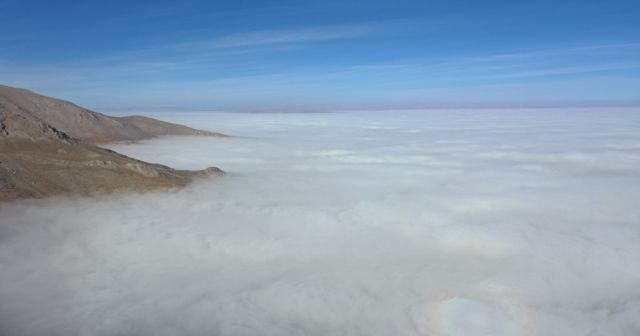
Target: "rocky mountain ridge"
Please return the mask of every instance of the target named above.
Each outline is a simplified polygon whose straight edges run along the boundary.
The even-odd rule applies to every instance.
[[[94,144],[112,141],[133,141],[165,135],[189,135],[223,137],[218,133],[199,130],[150,118],[137,116],[116,118],[88,110],[68,102],[44,96],[22,89],[0,86],[0,201],[28,198],[38,198],[59,195],[95,195],[105,193],[133,191],[141,192],[159,188],[172,188],[183,187],[196,178],[223,175],[222,171],[214,166],[198,171],[176,170],[165,166],[137,160],[100,147]]]

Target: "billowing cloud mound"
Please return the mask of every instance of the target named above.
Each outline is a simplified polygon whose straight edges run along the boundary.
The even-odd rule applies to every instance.
[[[0,335],[311,335],[640,335],[640,113],[627,110],[507,110],[503,111],[361,112],[322,114],[180,114],[163,116],[174,121],[244,136],[231,139],[170,138],[114,147],[127,155],[180,168],[203,168],[214,163],[230,173],[222,180],[198,182],[181,191],[90,199],[64,199],[22,202],[0,205]]]

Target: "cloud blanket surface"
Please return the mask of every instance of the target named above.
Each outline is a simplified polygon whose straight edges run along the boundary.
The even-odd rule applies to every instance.
[[[166,138],[110,147],[133,157],[191,170],[216,164],[229,173],[221,180],[199,181],[182,190],[100,198],[24,201],[0,205],[0,335],[456,335],[640,335],[640,112],[636,109],[544,109],[540,110],[473,110],[354,112],[303,114],[163,113],[155,117],[240,136],[228,139]]]

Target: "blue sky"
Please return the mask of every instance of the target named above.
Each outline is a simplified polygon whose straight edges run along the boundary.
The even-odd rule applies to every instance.
[[[315,1],[311,2],[295,1],[63,1],[0,0],[0,83],[28,88],[47,94],[65,98],[89,107],[107,109],[203,109],[332,107],[419,106],[437,104],[485,105],[570,104],[624,104],[640,102],[640,1]]]

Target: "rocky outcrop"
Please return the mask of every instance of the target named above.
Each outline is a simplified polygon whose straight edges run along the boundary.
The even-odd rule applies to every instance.
[[[22,92],[9,100],[0,95],[0,201],[4,201],[25,198],[38,198],[59,195],[95,195],[105,193],[132,191],[141,192],[153,189],[183,187],[194,179],[224,175],[220,169],[213,167],[198,171],[176,170],[166,166],[140,161],[97,146],[91,143],[97,138],[90,137],[78,138],[69,134],[85,131],[72,128],[79,123],[63,124],[70,117],[57,115],[70,112],[69,103],[44,97],[44,104],[41,96]],[[131,131],[125,138],[121,132],[109,137],[108,133],[100,133],[100,140],[134,140],[153,135],[218,135],[216,133],[194,130],[184,126],[171,124],[170,128],[165,127],[166,123],[149,118],[139,117],[132,117],[135,121],[129,125],[139,125],[134,132],[127,126],[123,126]],[[105,118],[107,124],[111,123],[109,117],[77,107],[73,107],[76,118],[99,120]],[[56,125],[49,124],[47,120],[56,120]],[[91,128],[107,132],[108,128]],[[37,116],[46,114],[45,120]],[[39,108],[47,110],[43,113]]]
[[[146,163],[114,152],[81,142],[73,143],[65,143],[61,141],[51,141],[9,140],[0,140],[0,200],[10,200],[20,198],[38,198],[59,195],[94,195],[127,191],[142,192],[154,189],[183,187],[195,179],[223,175],[222,171],[213,167],[198,171],[175,170],[162,165]]]

